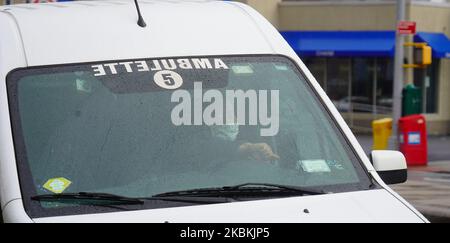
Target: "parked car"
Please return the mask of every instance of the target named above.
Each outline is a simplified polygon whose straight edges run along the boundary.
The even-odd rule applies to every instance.
[[[133,1],[107,1],[83,3],[78,2],[0,6],[0,112],[0,197],[4,222],[338,222],[428,222],[421,214],[386,185],[404,182],[407,177],[405,158],[396,151],[374,151],[369,159],[331,101],[299,58],[273,26],[252,8],[240,3],[224,1],[159,1],[140,5],[143,19],[139,21]]]

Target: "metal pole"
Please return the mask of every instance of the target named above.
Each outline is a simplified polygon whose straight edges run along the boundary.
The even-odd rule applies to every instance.
[[[404,72],[403,74],[404,46],[404,37],[396,31],[396,43],[395,47],[394,70],[393,98],[393,136],[395,136],[392,140],[394,144],[394,148],[399,149],[398,132],[398,122],[401,116],[402,112],[402,91],[404,80],[403,81]],[[405,20],[405,12],[406,4],[405,0],[397,0],[397,18],[396,29],[399,22]]]
[[[428,104],[427,99],[427,92],[430,81],[430,78],[427,73],[427,68],[424,68],[420,71],[422,71],[422,108],[422,113],[428,113],[427,108]]]

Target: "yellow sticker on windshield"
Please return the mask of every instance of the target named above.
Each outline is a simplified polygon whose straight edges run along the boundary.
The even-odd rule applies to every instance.
[[[59,194],[63,192],[69,187],[72,182],[65,178],[61,177],[59,178],[54,178],[50,179],[45,183],[43,187],[49,191],[53,192],[54,193]]]

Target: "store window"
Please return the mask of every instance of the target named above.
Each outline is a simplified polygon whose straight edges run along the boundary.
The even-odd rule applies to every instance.
[[[328,58],[326,65],[327,74],[326,87],[327,93],[331,100],[337,104],[338,109],[342,111],[349,111],[351,107],[349,101],[351,97],[351,60],[346,58]]]
[[[326,78],[327,74],[326,67],[326,59],[324,58],[304,58],[303,60],[305,64],[309,69],[310,71],[322,87],[326,92]]]
[[[376,58],[376,84],[373,86],[376,87],[376,94],[375,99],[376,105],[376,109],[374,112],[378,114],[388,114],[392,113],[393,100],[392,96],[393,92],[394,67],[393,59],[387,58]]]
[[[392,114],[393,60],[386,58],[362,58],[303,58],[304,62],[325,90],[330,98],[335,104],[339,111],[344,112],[373,113],[371,114]]]
[[[375,59],[361,58],[354,58],[352,61],[352,100],[353,112],[372,112],[376,104],[374,98],[375,97],[374,90],[376,90],[375,73]]]

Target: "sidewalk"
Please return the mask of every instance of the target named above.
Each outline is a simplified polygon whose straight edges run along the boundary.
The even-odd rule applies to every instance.
[[[435,161],[424,167],[410,167],[408,171],[408,180],[406,183],[397,185],[392,185],[391,188],[402,196],[432,222],[450,222],[450,161]]]
[[[408,180],[405,184],[393,185],[390,187],[402,196],[432,222],[450,222],[450,137],[436,137],[430,136],[428,139],[428,154],[429,162],[427,166],[413,167],[408,167]],[[372,149],[372,136],[363,135],[357,137],[361,145],[368,155]]]

